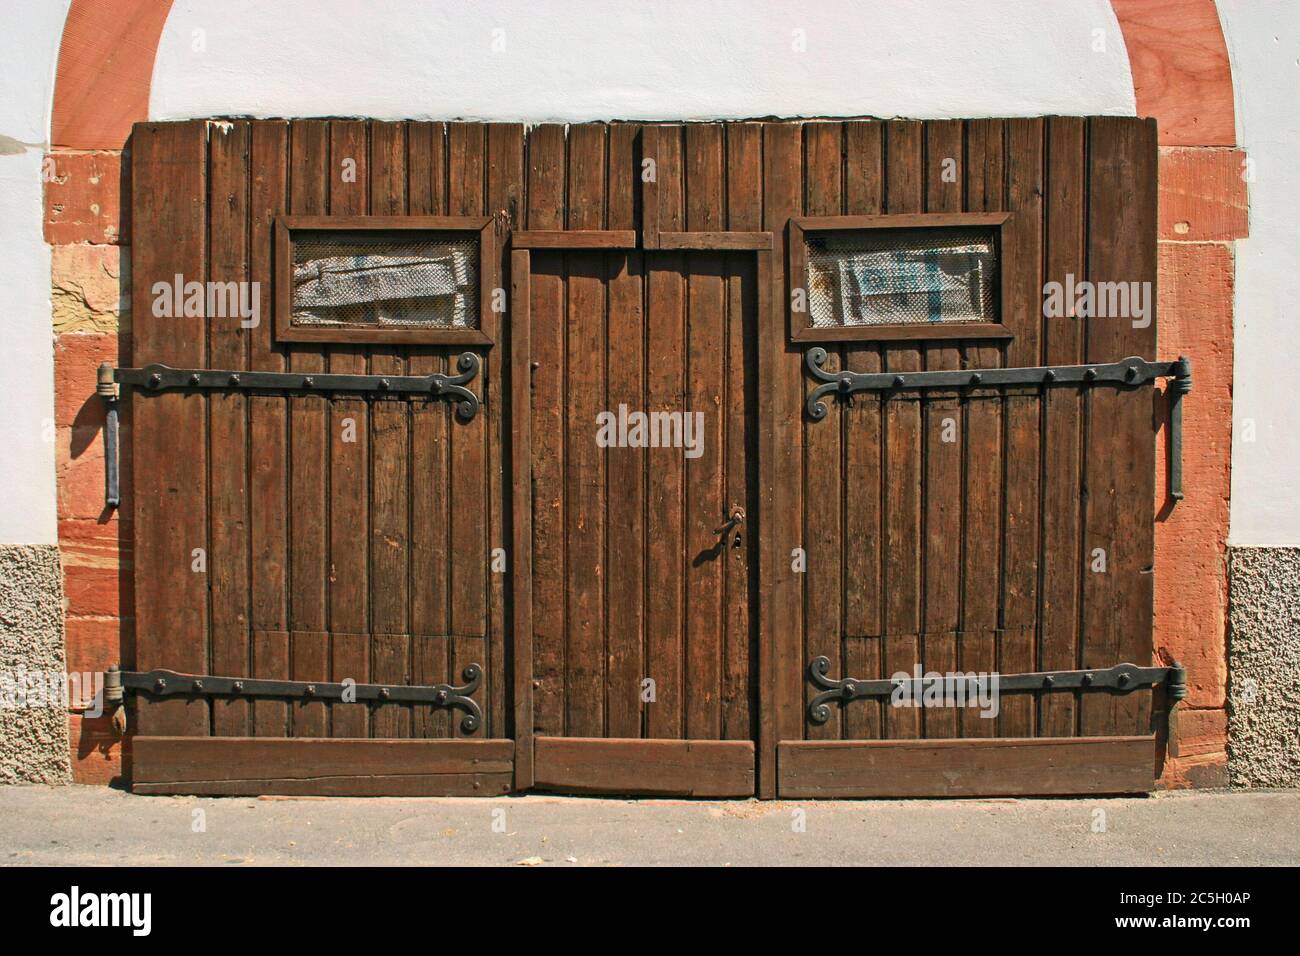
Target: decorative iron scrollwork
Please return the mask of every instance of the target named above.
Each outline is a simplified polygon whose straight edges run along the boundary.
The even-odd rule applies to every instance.
[[[407,685],[316,682],[185,674],[163,669],[139,672],[110,668],[105,677],[105,700],[110,709],[122,702],[124,689],[142,692],[154,697],[211,696],[238,698],[274,698],[344,703],[413,703],[465,710],[460,726],[463,733],[472,734],[482,726],[482,710],[471,695],[482,685],[483,671],[479,664],[471,663],[461,671],[465,684]]]
[[[223,391],[275,391],[297,393],[319,393],[344,392],[370,394],[421,395],[447,399],[456,402],[459,417],[467,421],[473,418],[481,407],[480,397],[466,387],[481,371],[481,359],[477,353],[466,351],[456,359],[457,374],[434,373],[423,376],[393,376],[362,374],[273,372],[240,370],[180,369],[161,364],[152,364],[139,368],[112,368],[112,381],[148,390],[189,389]]]
[[[1166,695],[1171,705],[1186,696],[1186,672],[1178,662],[1168,666],[1140,667],[1130,663],[1122,663],[1103,669],[1037,672],[1005,675],[1000,674],[984,675],[984,679],[997,677],[997,691],[1058,691],[1062,690],[1105,691],[1118,694],[1126,694],[1139,689],[1164,684]],[[927,678],[861,680],[850,677],[836,679],[827,677],[832,663],[826,656],[819,656],[810,662],[808,672],[810,681],[823,690],[808,703],[808,719],[814,724],[823,724],[831,717],[830,702],[837,700],[846,703],[852,700],[891,696],[896,690],[906,688],[913,699],[920,699]]]
[[[828,410],[822,398],[835,393],[850,400],[853,393],[863,391],[883,392],[887,398],[893,391],[933,388],[943,388],[967,390],[1004,385],[1057,386],[1076,384],[1142,385],[1157,378],[1170,378],[1170,454],[1169,483],[1170,497],[1176,501],[1183,499],[1182,472],[1182,397],[1191,391],[1192,379],[1191,361],[1184,356],[1173,362],[1152,362],[1133,356],[1116,362],[1087,365],[864,373],[849,370],[829,371],[823,368],[829,354],[824,347],[813,347],[805,353],[805,365],[811,375],[821,383],[806,398],[806,412],[814,422],[825,418]]]

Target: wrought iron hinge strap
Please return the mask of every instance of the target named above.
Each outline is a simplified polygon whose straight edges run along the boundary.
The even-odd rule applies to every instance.
[[[461,686],[446,684],[409,686],[405,685],[320,682],[185,674],[163,669],[139,672],[110,668],[105,677],[105,702],[111,709],[122,702],[125,690],[143,692],[153,697],[196,697],[265,698],[346,703],[356,702],[428,704],[437,707],[458,708],[467,711],[460,724],[463,733],[474,733],[482,724],[482,711],[471,695],[481,686],[483,674],[480,664],[472,663],[463,668],[462,677],[466,683]]]
[[[1169,438],[1171,461],[1169,472],[1170,497],[1183,500],[1182,471],[1182,397],[1191,391],[1192,375],[1190,359],[1184,356],[1173,362],[1150,362],[1137,356],[1102,364],[906,372],[884,372],[862,373],[849,370],[829,371],[823,368],[829,354],[823,347],[813,347],[804,354],[806,367],[813,377],[823,383],[812,390],[806,399],[806,412],[812,420],[819,421],[827,415],[827,408],[822,398],[836,393],[847,398],[856,392],[869,391],[882,392],[886,398],[896,391],[935,388],[970,390],[1006,385],[1053,386],[1106,384],[1138,386],[1160,378],[1170,378],[1170,431]]]
[[[990,676],[997,676],[997,691],[1102,691],[1124,694],[1143,688],[1165,685],[1166,694],[1171,706],[1186,696],[1186,674],[1182,665],[1176,662],[1169,666],[1140,667],[1129,662],[1102,669],[1050,671]],[[912,699],[920,699],[930,678],[886,679],[861,680],[849,677],[840,679],[828,678],[831,662],[826,656],[819,656],[810,663],[808,672],[811,683],[824,690],[812,699],[808,706],[808,720],[818,724],[826,723],[830,716],[829,703],[892,696],[896,690],[906,690]],[[967,679],[979,679],[978,675],[968,675]]]
[[[466,420],[473,418],[481,406],[480,398],[465,386],[479,374],[482,359],[475,353],[466,351],[457,358],[458,375],[435,373],[423,376],[325,373],[304,373],[173,368],[162,364],[152,364],[139,368],[113,368],[113,381],[152,391],[187,389],[223,391],[273,391],[311,394],[337,392],[425,396],[448,399],[458,403],[458,413]]]
[[[105,500],[109,509],[119,506],[118,423],[119,385],[129,385],[149,391],[188,389],[212,391],[251,391],[320,394],[339,392],[369,394],[424,396],[456,402],[458,418],[466,422],[474,418],[481,406],[481,399],[467,385],[480,373],[481,359],[476,353],[466,351],[457,358],[458,375],[435,373],[424,376],[397,376],[327,373],[301,373],[173,368],[162,364],[152,364],[139,368],[116,368],[104,362],[98,368],[97,393],[105,405]]]

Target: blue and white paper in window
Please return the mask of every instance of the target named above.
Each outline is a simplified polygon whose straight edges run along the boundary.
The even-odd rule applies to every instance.
[[[996,282],[996,247],[992,234],[970,229],[944,230],[867,230],[809,237],[807,248],[809,310],[813,327],[859,326],[997,321],[994,306],[994,289]]]

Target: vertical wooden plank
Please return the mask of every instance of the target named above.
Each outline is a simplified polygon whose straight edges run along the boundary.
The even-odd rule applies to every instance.
[[[759,620],[756,606],[759,540],[766,517],[759,505],[759,454],[758,429],[767,423],[759,418],[761,362],[758,354],[757,271],[750,255],[734,255],[727,260],[727,336],[725,410],[725,502],[728,510],[738,506],[746,512],[746,521],[740,530],[740,547],[731,546],[724,560],[724,622],[722,686],[722,738],[727,739],[754,739],[755,684],[760,673],[754,654],[754,638]],[[734,231],[758,231],[762,229],[762,126],[755,123],[737,123],[726,126],[726,227]]]
[[[1040,533],[1040,427],[1042,412],[1041,389],[1025,387],[1007,387],[1005,403],[1005,510],[1003,531],[1004,569],[1002,592],[1002,628],[999,665],[1002,673],[1022,673],[1037,670],[1038,586]],[[1004,241],[1004,274],[1010,278],[1007,297],[1011,311],[1003,320],[1015,336],[1006,347],[1006,362],[1014,368],[1041,364],[1042,264],[1043,121],[1039,119],[1006,120],[1007,207],[1013,214]],[[1027,737],[1035,735],[1036,700],[1030,693],[1003,696],[999,718],[1002,736]]]
[[[534,641],[533,706],[534,731],[539,735],[564,736],[565,546],[566,508],[563,479],[565,464],[565,301],[562,253],[541,253],[531,256],[530,309],[531,346],[533,350],[530,428],[533,438],[532,477]],[[545,125],[531,130],[528,142],[527,222],[530,229],[563,228],[565,142],[563,126]]]
[[[507,690],[507,584],[510,565],[517,559],[508,537],[507,498],[510,481],[507,460],[512,411],[508,391],[511,379],[505,372],[512,367],[512,340],[507,331],[499,331],[497,344],[484,358],[490,370],[484,382],[488,431],[489,554],[505,555],[505,563],[490,564],[488,583],[488,646],[486,652],[491,671],[487,685],[495,691],[484,700],[493,736],[505,737],[513,733],[506,714],[511,707]],[[513,307],[514,299],[505,295],[509,262],[508,239],[511,230],[522,226],[524,193],[524,128],[518,123],[495,123],[487,125],[487,213],[493,217],[495,246],[493,288],[500,289],[508,309]]]
[[[252,676],[271,679],[288,679],[288,581],[289,547],[288,401],[281,396],[250,396],[250,507]],[[275,217],[285,212],[287,205],[289,129],[284,121],[261,121],[251,124],[251,164],[250,249],[260,251],[250,257],[250,274],[258,289],[260,321],[250,336],[250,369],[282,372],[286,370],[284,351],[273,344],[273,280],[270,254]],[[281,737],[288,735],[288,705],[283,700],[254,701],[252,735]]]
[[[661,132],[661,126],[647,125],[642,128],[639,139],[641,163],[638,171],[640,200],[641,248],[654,249],[659,247],[659,211],[658,168]]]
[[[803,641],[802,592],[805,577],[793,568],[794,549],[806,547],[801,534],[803,499],[802,483],[803,393],[802,351],[789,344],[784,333],[789,302],[783,266],[772,269],[771,303],[781,316],[780,334],[769,334],[767,345],[777,356],[769,386],[771,390],[772,500],[767,532],[771,534],[772,588],[761,596],[770,606],[770,630],[773,642],[773,698],[765,705],[774,708],[775,731],[768,743],[802,738],[805,725],[803,694],[807,662],[802,660]],[[773,263],[786,263],[787,219],[800,214],[802,203],[802,137],[800,124],[773,122],[763,124],[763,226],[774,233]]]
[[[485,659],[488,618],[488,552],[489,516],[487,443],[489,410],[466,422],[453,418],[451,430],[451,542],[457,556],[451,567],[451,629],[454,639],[451,681],[461,684],[464,667],[476,662],[484,667],[484,683],[478,697],[486,715],[490,715],[497,690],[493,684],[491,663]],[[485,129],[481,124],[453,123],[448,128],[449,213],[453,215],[483,215],[485,207],[486,161]],[[484,390],[495,369],[485,360],[478,386]],[[479,737],[492,736],[497,730],[489,725],[476,732]],[[459,720],[453,718],[453,733],[463,735]]]
[[[914,392],[891,395],[885,403],[885,474],[889,475],[885,515],[886,587],[885,670],[888,675],[900,672],[911,673],[919,660],[919,633],[922,614],[922,489],[923,473],[920,395]],[[911,121],[894,121],[886,124],[886,208],[889,213],[920,212],[923,203],[924,181],[922,124]],[[908,738],[921,736],[920,710],[906,707],[888,707],[886,714],[887,737]],[[921,352],[915,343],[904,343],[883,349],[885,369],[891,372],[915,371],[921,368]]]
[[[645,451],[615,448],[607,450],[607,492],[608,524],[604,558],[608,574],[607,640],[608,653],[606,734],[611,737],[640,738],[642,729],[640,682],[645,671],[643,656],[646,581],[645,566]],[[617,414],[622,405],[635,412],[645,408],[645,318],[643,312],[643,275],[640,255],[611,255],[607,352],[608,407]]]
[[[607,193],[606,228],[612,230],[636,230],[640,208],[641,179],[638,146],[641,128],[638,124],[618,123],[608,126],[607,139],[608,169],[606,189]]]
[[[374,674],[375,650],[370,612],[370,467],[373,436],[368,402],[358,397],[340,397],[330,401],[327,441],[329,471],[329,629],[332,633],[326,666],[335,680],[369,681]],[[329,125],[329,154],[327,174],[328,211],[330,215],[363,215],[369,207],[370,154],[367,124],[359,121],[332,121]],[[371,736],[369,706],[334,705],[329,716],[333,718],[330,732],[337,737]],[[330,372],[365,373],[368,368],[366,349],[361,346],[335,345],[328,348],[328,365]],[[295,675],[303,663],[295,650]],[[308,712],[320,708],[324,720],[323,705],[307,705]],[[325,674],[305,673],[304,678],[321,677]]]
[[[925,671],[946,674],[957,670],[956,633],[959,627],[961,570],[961,506],[962,502],[961,407],[956,393],[931,390],[924,396],[924,525],[925,529],[924,614],[921,654]],[[961,121],[933,121],[925,123],[925,211],[936,213],[961,211],[964,184],[962,173],[964,139]],[[923,711],[924,737],[949,738],[957,736],[957,712],[948,706]],[[923,352],[926,370],[960,369],[961,355],[957,342],[928,344]]]
[[[655,698],[647,707],[646,736],[658,738],[683,737],[684,676],[683,672],[684,556],[685,552],[683,459],[681,449],[651,448],[647,452],[647,593],[652,599],[647,606],[646,677],[654,682]],[[649,413],[681,411],[685,372],[685,291],[680,269],[684,257],[681,253],[655,254],[648,267],[647,378]]]
[[[966,399],[963,438],[964,469],[962,613],[958,647],[959,667],[964,672],[992,673],[997,667],[998,600],[1001,580],[1002,440],[1001,398],[992,391],[982,391]],[[967,208],[972,211],[997,211],[1003,209],[1003,143],[1001,120],[977,120],[967,123],[967,147],[965,167]],[[962,737],[995,736],[995,722],[982,717],[976,708],[966,708],[959,717]],[[965,347],[966,365],[972,368],[997,367],[1002,362],[999,348],[975,345]]]
[[[643,451],[617,450],[608,453],[606,565],[608,569],[606,731],[610,737],[640,738],[642,730],[640,683],[644,670],[645,583],[645,474]],[[645,321],[642,257],[638,255],[610,255],[609,314],[607,348],[608,404],[612,411],[625,403],[630,410],[644,410]],[[608,201],[606,217],[608,229],[635,229],[640,193],[640,175],[636,145],[641,127],[634,124],[615,124],[608,129]]]
[[[210,516],[209,588],[211,597],[212,667],[216,674],[237,675],[250,674],[251,654],[249,634],[248,421],[247,396],[237,392],[211,394],[208,399]],[[248,122],[212,125],[209,140],[209,243],[208,280],[213,287],[235,289],[208,315],[208,355],[212,368],[246,369],[249,335],[238,305],[248,299],[239,288],[249,281],[248,261],[250,174],[250,131]],[[220,736],[248,736],[250,729],[250,712],[247,700],[219,699],[212,701],[213,734]]]
[[[856,397],[853,406],[842,408],[844,457],[844,672],[865,679],[884,679],[882,591],[883,407],[879,393],[865,393]],[[883,123],[869,121],[845,123],[845,214],[872,215],[884,212]],[[843,731],[846,739],[879,739],[882,735],[882,701],[859,701],[843,710]],[[875,345],[850,343],[843,350],[845,366],[864,373],[881,371],[881,349]]]
[[[139,669],[163,668],[206,674],[209,664],[207,575],[193,570],[194,549],[208,550],[206,484],[206,398],[180,391],[148,396],[134,389],[132,401],[135,551],[136,665]],[[136,303],[151,303],[156,282],[201,281],[205,272],[207,171],[205,122],[136,124],[131,138],[134,224],[133,296]],[[156,361],[179,367],[201,367],[205,359],[205,330],[202,318],[153,316],[153,309],[140,307],[133,327],[133,360],[140,365]],[[140,734],[204,736],[211,732],[207,700],[141,701],[137,701],[137,727]]]
[[[721,697],[723,635],[723,572],[729,543],[714,531],[726,520],[729,503],[724,500],[723,407],[726,368],[725,295],[721,253],[695,252],[687,260],[687,377],[685,401],[679,408],[685,414],[702,413],[699,456],[681,449],[686,475],[685,537],[687,564],[685,643],[686,705],[686,737],[694,739],[720,739],[722,730]],[[725,218],[722,128],[715,124],[691,124],[685,131],[687,194],[686,224],[690,230],[718,230]]]
[[[605,642],[605,495],[607,451],[595,442],[597,415],[608,408],[606,393],[606,296],[604,255],[600,253],[570,253],[568,258],[567,311],[567,466],[565,476],[568,523],[566,705],[568,735],[595,737],[604,736],[606,647]],[[601,229],[604,219],[605,140],[603,124],[584,124],[569,128],[569,229]]]
[[[1078,388],[1046,389],[1044,436],[1042,578],[1041,621],[1041,668],[1049,670],[1079,668],[1080,557],[1083,545],[1080,539],[1081,489],[1082,394]],[[1072,117],[1053,117],[1048,120],[1045,207],[1047,253],[1044,281],[1065,284],[1084,276],[1085,191],[1085,120]],[[1083,321],[1073,314],[1073,304],[1064,316],[1045,318],[1043,336],[1047,364],[1077,364],[1083,361]],[[1077,729],[1078,695],[1060,692],[1041,695],[1039,733],[1043,736],[1074,736]]]
[[[513,680],[513,736],[515,743],[515,790],[523,790],[533,786],[533,722],[532,525],[531,371],[530,322],[530,254],[528,250],[514,250],[512,254],[509,333],[511,349],[511,511],[512,519],[511,570],[512,626],[510,643]]]
[[[647,519],[647,574],[646,677],[654,682],[655,698],[646,708],[646,737],[677,738],[685,737],[685,564],[687,560],[685,462],[681,448],[651,448],[646,453],[648,514]],[[647,412],[682,412],[684,408],[687,370],[685,256],[681,253],[657,253],[646,256],[647,310]],[[658,217],[663,230],[681,229],[685,221],[681,127],[661,127],[658,131]]]
[[[803,537],[808,563],[805,592],[805,638],[802,659],[804,666],[816,657],[825,656],[832,661],[832,673],[843,673],[842,639],[843,631],[842,611],[844,547],[841,504],[843,495],[842,402],[827,402],[828,413],[821,421],[813,421],[804,416],[804,458],[805,508]],[[843,124],[819,122],[804,124],[804,213],[813,216],[839,215],[843,197],[842,170]],[[838,739],[841,735],[840,707],[825,724],[808,724],[807,737],[811,739]],[[819,690],[809,682],[805,681],[805,707]],[[828,349],[834,362],[843,363],[842,349],[834,346]]]
[[[684,133],[682,125],[663,125],[656,128],[656,142],[657,228],[661,232],[683,231],[687,228],[686,186],[686,159],[683,140]]]
[[[449,621],[450,541],[450,485],[449,430],[454,409],[447,401],[435,400],[411,402],[410,526],[410,594],[412,680],[423,685],[443,683],[449,679],[450,625]],[[441,123],[411,123],[408,128],[407,199],[411,215],[447,215],[446,125]],[[451,733],[451,712],[444,708],[416,707],[412,720],[414,737],[447,738]],[[444,350],[426,346],[409,348],[408,367],[411,375],[424,375],[448,371]]]
[[[530,130],[527,145],[527,228],[533,230],[565,229],[565,200],[567,145],[564,126],[556,124],[543,124]]]
[[[647,707],[646,737],[677,738],[685,737],[685,607],[686,495],[684,460],[681,449],[650,448],[646,455],[648,511],[647,532],[647,595],[653,598],[647,608],[646,677],[654,682],[655,698]],[[683,410],[687,370],[685,255],[676,253],[647,257],[647,412],[679,412]],[[656,132],[656,213],[658,230],[682,230],[685,224],[684,167],[681,126],[661,126]]]
[[[1129,659],[1145,665],[1151,657],[1154,470],[1154,419],[1150,386],[1135,388],[1095,387],[1089,390],[1087,424],[1083,661],[1085,668]],[[1133,314],[1094,316],[1087,321],[1087,361],[1113,361],[1126,356],[1155,353],[1155,193],[1157,152],[1154,120],[1108,117],[1088,120],[1088,279],[1094,283],[1148,283],[1150,312],[1145,325]],[[1085,695],[1082,718],[1084,734],[1149,732],[1150,695],[1113,696]],[[1105,552],[1105,571],[1092,571],[1098,548]]]
[[[370,420],[371,450],[369,573],[371,620],[371,675],[373,682],[409,684],[411,664],[408,567],[410,434],[407,402],[404,398],[379,396],[372,399]],[[372,123],[370,127],[369,188],[369,211],[371,215],[401,216],[407,213],[406,129],[402,123]],[[375,706],[372,716],[373,737],[411,737],[413,709],[410,705],[383,704]],[[373,374],[406,375],[406,363],[402,349],[390,346],[377,346],[371,349],[370,370]]]

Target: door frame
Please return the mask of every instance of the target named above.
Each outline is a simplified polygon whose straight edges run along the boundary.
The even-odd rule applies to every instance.
[[[751,252],[755,255],[758,368],[758,579],[757,740],[750,745],[742,741],[621,741],[615,738],[587,741],[590,758],[582,760],[581,778],[612,748],[634,749],[650,744],[660,765],[665,757],[688,772],[721,759],[739,773],[739,744],[754,751],[755,786],[740,795],[732,774],[715,785],[692,792],[699,796],[735,796],[755,794],[767,800],[776,796],[776,687],[770,611],[763,597],[774,584],[774,553],[768,516],[774,499],[774,469],[771,397],[776,358],[784,340],[781,316],[773,307],[774,283],[779,277],[773,271],[774,237],[772,232],[660,232],[649,210],[655,206],[651,182],[642,185],[647,218],[638,243],[637,232],[618,230],[524,230],[511,233],[510,351],[511,495],[513,570],[511,596],[515,765],[514,790],[529,790],[537,784],[537,738],[533,732],[532,538],[531,351],[531,249],[570,251],[657,250]],[[606,793],[622,789],[622,778],[595,775],[585,784],[589,789]],[[549,762],[560,756],[573,763],[575,755],[556,738],[541,738]]]

